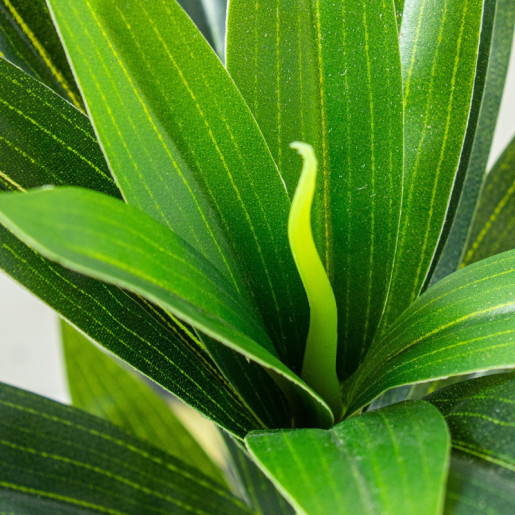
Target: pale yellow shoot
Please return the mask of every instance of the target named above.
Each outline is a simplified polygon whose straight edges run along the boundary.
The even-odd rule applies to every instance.
[[[338,421],[342,412],[340,390],[336,369],[337,345],[337,308],[333,290],[314,243],[311,222],[311,212],[315,190],[318,163],[311,145],[295,141],[290,147],[297,150],[304,160],[304,164],[290,210],[288,224],[288,234],[291,250],[308,298],[310,309],[310,322],[302,369],[302,377],[329,405]]]

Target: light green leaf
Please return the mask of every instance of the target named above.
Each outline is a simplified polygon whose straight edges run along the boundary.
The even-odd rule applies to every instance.
[[[467,126],[474,83],[483,6],[483,0],[444,0],[430,3],[425,0],[405,0],[402,19],[400,45],[404,86],[405,127],[404,187],[399,241],[389,298],[382,324],[384,329],[397,318],[418,296],[425,282],[444,224]]]
[[[241,443],[236,441],[229,436],[224,434],[224,440],[226,444],[230,459],[231,470],[237,478],[240,489],[243,493],[249,505],[255,513],[263,515],[293,515],[294,511],[284,498],[278,491],[274,485],[261,471],[249,456],[245,448],[242,447]]]
[[[510,56],[515,24],[515,3],[511,0],[487,0],[485,4],[478,60],[472,105],[472,109],[457,176],[453,190],[449,211],[437,252],[438,262],[431,280],[432,284],[457,269],[464,255],[474,213],[485,176],[486,168],[503,92]]]
[[[19,513],[100,513],[116,514],[167,513],[182,513],[186,511],[201,513],[221,512],[231,514],[249,513],[242,503],[224,488],[196,469],[169,455],[125,433],[111,424],[78,410],[6,385],[0,385],[0,392],[0,505],[4,511]]]
[[[82,101],[59,38],[53,25],[45,0],[0,0],[0,56],[10,61],[72,102],[77,108],[82,108]]]
[[[486,513],[499,515],[514,512],[515,505],[515,375],[511,373],[483,377],[456,384],[438,391],[426,399],[432,403],[444,414],[450,430],[453,450],[447,491],[446,512],[454,514]]]
[[[289,148],[291,141],[303,141],[314,146],[319,165],[318,183],[313,216],[315,240],[338,300],[339,328],[339,372],[345,376],[353,372],[372,339],[383,309],[390,279],[398,229],[402,188],[403,123],[402,82],[395,10],[392,1],[360,2],[299,2],[293,3],[279,0],[250,2],[234,0],[229,3],[227,47],[227,67],[256,117],[288,188],[289,194],[293,196],[301,170],[299,159]]]
[[[515,250],[482,261],[452,274],[428,290],[395,321],[384,335],[370,350],[365,361],[353,378],[349,387],[349,402],[348,413],[352,413],[372,401],[387,389],[411,383],[420,382],[479,371],[515,367]]]
[[[442,512],[450,442],[447,427],[441,414],[428,403],[421,401],[411,401],[349,419],[326,431],[317,429],[287,430],[271,432],[253,432],[246,437],[247,446],[258,464],[290,501],[298,513],[312,515],[378,513],[395,515],[408,514],[437,514]]]
[[[166,225],[210,260],[244,296],[250,289],[254,294],[247,302],[256,301],[281,358],[290,366],[299,369],[304,343],[307,302],[291,256],[287,238],[288,198],[282,180],[254,118],[224,67],[192,22],[174,0],[150,2],[135,0],[121,7],[117,0],[89,0],[71,3],[67,0],[48,0],[75,72],[89,112],[110,167],[127,201]]]
[[[65,318],[95,340],[214,421],[241,437],[251,429],[262,427],[236,396],[209,357],[181,326],[154,306],[117,288],[74,273],[46,260],[16,238],[4,228],[0,226],[0,266],[16,280],[46,302]],[[119,197],[118,191],[112,180],[87,118],[56,94],[11,64],[0,59],[0,148],[5,168],[0,172],[0,189],[19,191],[47,184],[82,186]]]
[[[61,321],[61,334],[69,389],[73,405],[91,414],[109,421],[130,433],[195,467],[221,484],[226,485],[222,472],[211,460],[162,398],[138,377],[127,370],[111,356],[97,348],[94,344],[67,323]]]
[[[515,138],[513,138],[509,145],[499,158],[491,172],[486,177],[475,216],[468,248],[463,261],[463,266],[507,250],[515,249]]]
[[[325,427],[333,422],[329,407],[316,394],[279,360],[257,313],[252,309],[218,270],[198,252],[166,227],[142,212],[111,197],[80,188],[57,188],[52,190],[42,190],[21,194],[1,195],[0,200],[0,221],[24,241],[46,257],[78,272],[117,285],[156,303],[203,332],[282,377],[289,385],[312,421]]]

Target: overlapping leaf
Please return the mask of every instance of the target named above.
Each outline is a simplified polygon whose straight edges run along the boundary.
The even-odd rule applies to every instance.
[[[463,261],[463,266],[515,247],[515,137],[510,143],[486,178],[475,217],[468,248]]]
[[[0,265],[7,273],[42,299],[73,324],[136,368],[230,431],[242,436],[249,430],[261,426],[248,412],[220,374],[208,356],[183,328],[153,306],[114,287],[71,272],[46,260],[17,239],[4,228],[0,226]],[[47,184],[83,186],[116,196],[120,194],[111,178],[87,118],[48,89],[7,62],[0,59],[0,147],[5,166],[0,175],[0,189],[22,190]]]
[[[484,377],[463,382],[440,390],[426,399],[431,402],[443,413],[450,428],[453,450],[447,491],[446,512],[455,514],[478,513],[511,513],[515,508],[515,450],[513,444],[515,437],[515,375],[511,373]]]
[[[432,287],[405,311],[374,346],[353,379],[350,389],[348,412],[352,413],[370,402],[387,389],[407,384],[485,370],[515,367],[515,250],[482,261],[453,274]]]
[[[58,188],[51,190],[39,190],[21,194],[4,195],[0,197],[0,221],[20,238],[45,256],[76,271],[127,289],[168,310],[203,332],[286,379],[290,388],[311,421],[324,427],[332,423],[332,415],[325,402],[277,358],[272,344],[260,321],[259,316],[244,300],[228,280],[210,262],[178,236],[148,215],[111,197],[80,188]]]
[[[191,21],[175,1],[148,2],[137,0],[121,7],[118,1],[85,0],[79,3],[60,0],[50,0],[49,3],[75,72],[92,120],[112,171],[128,203],[138,207],[169,227],[213,262],[244,296],[249,283],[264,320],[280,355],[289,366],[299,369],[304,343],[307,302],[290,253],[286,232],[289,201],[284,185],[254,118],[223,66]]]
[[[136,436],[193,466],[220,483],[225,484],[221,470],[215,465],[162,398],[139,378],[125,369],[110,356],[101,350],[67,323],[61,321],[61,332],[69,390],[73,405],[91,414],[109,421]]]
[[[46,84],[78,107],[82,107],[82,101],[60,41],[51,20],[45,0],[0,0],[0,56],[7,59],[34,77]]]
[[[400,46],[404,87],[404,133],[405,137],[404,186],[399,242],[388,303],[383,321],[383,327],[387,327],[418,296],[425,281],[441,234],[458,165],[468,120],[474,83],[483,6],[483,0],[448,0],[432,3],[422,0],[405,0],[400,33]]]
[[[471,111],[458,171],[451,199],[451,203],[437,253],[437,266],[431,278],[432,284],[457,269],[462,260],[484,177],[504,88],[515,24],[515,4],[510,0],[487,0],[485,3],[478,60]]]
[[[381,513],[394,515],[418,513],[423,514],[439,514],[442,510],[447,471],[449,444],[449,434],[442,415],[428,403],[421,401],[412,401],[349,419],[326,431],[313,429],[266,432],[254,432],[246,437],[247,446],[259,465],[291,502],[298,514],[338,514]]]
[[[7,512],[58,513],[69,512],[118,514],[163,513],[181,513],[187,511],[202,513],[249,513],[242,503],[225,489],[198,470],[155,448],[126,434],[115,426],[78,410],[6,385],[0,385],[0,504]]]
[[[258,121],[286,183],[290,196],[294,193],[300,170],[298,158],[288,147],[292,141],[305,141],[315,148],[320,167],[313,219],[318,249],[324,262],[338,301],[340,354],[339,369],[344,376],[353,372],[372,338],[383,309],[390,278],[398,228],[402,190],[403,121],[402,86],[397,28],[393,2],[298,2],[293,10],[291,3],[279,0],[250,2],[236,0],[229,3],[227,51],[227,66]]]

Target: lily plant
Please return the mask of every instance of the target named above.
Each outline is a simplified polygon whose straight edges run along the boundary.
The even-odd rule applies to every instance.
[[[485,173],[505,80],[515,22],[514,0],[279,0],[183,1],[161,0],[0,0],[0,267],[54,309],[62,319],[62,340],[73,407],[6,385],[0,386],[0,511],[8,513],[149,513],[380,514],[508,513],[515,511],[515,376],[508,370],[515,365],[515,141],[511,142],[489,174]],[[184,402],[220,429],[225,443],[222,463],[202,447],[176,412]]]

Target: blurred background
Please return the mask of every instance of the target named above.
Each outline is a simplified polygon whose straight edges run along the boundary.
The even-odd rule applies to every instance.
[[[32,391],[63,402],[69,402],[69,396],[66,385],[59,342],[57,319],[53,312],[35,297],[23,289],[7,276],[0,271],[0,381]],[[514,45],[503,101],[492,148],[489,167],[491,166],[515,133],[515,45]]]

